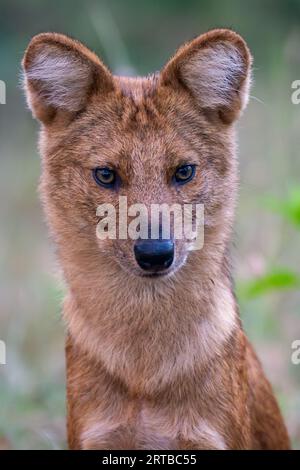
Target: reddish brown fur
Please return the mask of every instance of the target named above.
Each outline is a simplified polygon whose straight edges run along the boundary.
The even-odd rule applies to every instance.
[[[68,329],[66,352],[67,368],[68,436],[71,449],[289,449],[289,439],[271,388],[243,331],[232,289],[228,256],[237,187],[237,170],[234,123],[247,102],[251,57],[245,42],[233,31],[216,29],[183,46],[159,74],[145,78],[114,77],[96,56],[78,42],[58,34],[41,34],[32,39],[24,58],[27,97],[33,113],[42,123],[40,146],[43,162],[41,193],[51,232],[56,243],[68,290],[64,306],[64,316]],[[99,241],[96,236],[96,207],[103,202],[110,202],[117,207],[119,194],[128,196],[128,203],[201,202],[205,204],[205,242],[203,250],[188,252],[184,241],[177,240],[175,262],[170,275],[156,279],[143,277],[134,259],[132,240],[113,240]],[[113,166],[121,176],[122,184],[117,192],[99,188],[90,176],[93,167]],[[193,181],[179,189],[170,184],[171,176],[178,165],[186,162],[197,163],[197,175]]]

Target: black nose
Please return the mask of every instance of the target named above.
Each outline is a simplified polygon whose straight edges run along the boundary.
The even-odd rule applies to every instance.
[[[136,241],[134,248],[135,257],[138,264],[143,270],[156,272],[164,270],[170,267],[173,261],[174,257],[174,244],[172,240],[153,240],[149,239],[145,240],[140,239]]]

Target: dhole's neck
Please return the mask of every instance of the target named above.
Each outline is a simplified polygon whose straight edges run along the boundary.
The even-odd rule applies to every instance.
[[[126,276],[118,270],[113,274],[107,270],[102,274],[101,279],[90,276],[73,278],[64,308],[64,314],[71,335],[78,346],[98,360],[108,371],[121,379],[131,388],[148,393],[152,393],[181,377],[189,374],[196,367],[204,367],[212,357],[221,352],[225,342],[229,339],[238,323],[235,302],[231,291],[229,279],[220,271],[209,277],[209,270],[201,277],[196,265],[184,268],[173,278],[151,281]]]

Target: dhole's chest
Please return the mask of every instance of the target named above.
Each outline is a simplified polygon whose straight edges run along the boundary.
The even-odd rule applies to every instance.
[[[163,450],[182,449],[225,449],[226,445],[222,436],[213,425],[199,416],[184,415],[179,412],[171,414],[171,410],[167,408],[155,408],[144,403],[140,406],[123,408],[123,413],[105,416],[105,413],[96,414],[92,419],[88,420],[87,425],[80,437],[82,449],[148,449]]]

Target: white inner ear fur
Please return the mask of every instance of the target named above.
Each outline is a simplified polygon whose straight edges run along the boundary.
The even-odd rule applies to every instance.
[[[44,100],[45,105],[52,106],[56,108],[62,108],[72,112],[80,110],[86,98],[87,93],[92,80],[91,68],[88,62],[86,63],[71,53],[58,52],[53,50],[51,51],[44,51],[38,54],[34,59],[26,73],[26,79],[29,81],[37,81],[37,85],[35,89],[39,96],[40,100]]]
[[[201,106],[209,108],[230,107],[233,105],[237,97],[240,99],[240,106],[242,110],[247,104],[250,79],[245,61],[237,48],[229,42],[208,47],[201,50],[188,60],[182,67],[182,78],[200,102]]]

